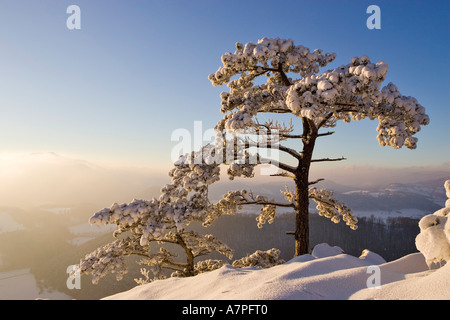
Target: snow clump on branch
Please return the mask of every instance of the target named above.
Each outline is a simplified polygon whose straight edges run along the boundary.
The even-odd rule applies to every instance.
[[[332,198],[333,192],[325,189],[309,188],[309,198],[310,198],[317,203],[318,214],[328,218],[335,223],[339,223],[341,217],[348,226],[353,230],[357,230],[357,224],[358,220],[353,214],[351,210],[344,204],[340,204],[336,199]]]

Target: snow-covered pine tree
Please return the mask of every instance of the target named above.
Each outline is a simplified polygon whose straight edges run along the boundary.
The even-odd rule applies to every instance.
[[[378,120],[378,140],[382,146],[416,148],[417,139],[413,136],[430,121],[423,108],[415,98],[402,96],[396,86],[391,83],[380,89],[388,69],[386,62],[372,63],[367,56],[352,58],[350,63],[319,74],[319,69],[334,60],[335,55],[317,49],[312,52],[307,47],[294,45],[292,40],[263,38],[256,43],[236,44],[236,51],[222,56],[223,66],[208,77],[214,86],[227,84],[229,91],[221,93],[223,118],[216,126],[217,138],[215,144],[205,146],[200,150],[181,157],[169,174],[173,182],[163,187],[159,199],[135,200],[128,204],[115,204],[96,213],[89,221],[94,224],[117,224],[114,234],[119,239],[87,255],[80,263],[81,274],[92,274],[94,284],[109,272],[116,273],[119,280],[127,271],[125,257],[131,255],[143,256],[143,264],[151,266],[157,271],[164,268],[172,270],[175,276],[189,276],[221,267],[222,261],[206,260],[195,264],[194,259],[216,250],[230,258],[233,251],[212,235],[202,235],[186,229],[192,221],[198,221],[207,227],[223,214],[233,214],[245,205],[262,205],[258,221],[259,227],[275,218],[277,207],[291,207],[296,211],[295,256],[307,253],[309,248],[308,207],[310,198],[316,202],[319,213],[338,223],[341,218],[354,230],[358,222],[349,208],[332,197],[332,191],[310,187],[323,179],[309,181],[309,167],[314,162],[341,161],[345,158],[332,158],[312,159],[316,139],[331,135],[333,131],[320,132],[321,129],[335,127],[338,120],[348,122],[365,118]],[[249,151],[251,147],[264,148],[275,148],[298,161],[295,166],[279,161],[269,160],[282,171],[274,175],[293,178],[296,189],[282,191],[287,202],[281,203],[246,190],[230,191],[217,203],[211,203],[208,198],[208,186],[219,180],[221,163],[228,165],[228,177],[253,177],[255,166],[269,162],[259,154],[251,155]],[[286,125],[273,120],[259,121],[259,114],[288,114],[301,121],[302,133],[294,133],[292,122]],[[185,252],[185,261],[180,261],[163,246],[157,253],[150,250],[150,243],[178,245]],[[254,260],[261,260],[263,251],[237,261],[236,265],[244,265]],[[297,141],[298,148],[292,148],[279,142]],[[248,138],[248,133],[259,135],[256,141]],[[276,251],[272,251],[266,258],[274,259]],[[262,76],[266,76],[264,81],[255,82]],[[148,271],[142,273],[149,277]]]
[[[203,235],[186,229],[192,221],[199,221],[205,226],[209,225],[220,215],[215,206],[208,201],[208,186],[219,179],[219,164],[205,164],[203,156],[211,146],[206,146],[201,150],[181,157],[170,172],[171,183],[164,186],[158,199],[146,200],[134,200],[127,204],[115,204],[96,213],[90,219],[90,224],[116,224],[117,228],[114,233],[117,240],[97,249],[83,258],[79,263],[81,274],[92,274],[92,283],[98,283],[99,279],[110,273],[114,273],[119,281],[128,270],[125,261],[125,257],[133,255],[142,257],[141,263],[152,269],[153,278],[147,269],[140,272],[147,277],[146,281],[138,280],[138,284],[155,278],[159,278],[161,269],[173,270],[173,276],[191,276],[220,267],[223,263],[217,260],[205,260],[195,263],[194,259],[216,251],[231,259],[233,251],[211,234]],[[177,257],[166,248],[167,244],[179,247],[184,254],[184,261]],[[150,244],[155,244],[159,249],[151,248]]]
[[[310,187],[321,180],[309,181],[310,164],[319,162],[340,161],[346,158],[313,158],[314,147],[318,139],[335,133],[323,129],[335,127],[339,120],[346,122],[364,119],[378,120],[378,140],[381,146],[416,148],[417,138],[413,136],[430,121],[423,108],[415,98],[402,95],[394,84],[390,83],[381,88],[389,67],[384,61],[374,63],[366,56],[352,58],[350,63],[337,68],[319,73],[319,67],[324,67],[335,59],[336,53],[324,53],[319,48],[313,51],[301,45],[295,45],[292,40],[264,38],[255,43],[236,43],[236,52],[226,52],[221,58],[223,65],[208,77],[214,86],[227,85],[228,91],[221,94],[223,119],[218,122],[216,129],[220,136],[224,137],[235,132],[244,133],[249,130],[263,136],[264,143],[242,139],[241,146],[246,149],[253,147],[266,148],[276,148],[296,161],[295,166],[279,161],[270,161],[282,171],[275,175],[293,178],[296,189],[283,192],[288,203],[281,203],[243,191],[229,192],[221,202],[224,209],[250,204],[261,204],[262,208],[258,223],[259,227],[268,219],[274,219],[277,206],[292,207],[296,212],[295,255],[306,254],[309,248],[308,208],[310,199],[316,202],[319,213],[337,222],[342,218],[353,230],[358,222],[349,208],[335,200],[331,191]],[[230,161],[229,175],[251,177],[255,165],[240,161]],[[295,134],[292,122],[286,125],[272,119],[261,122],[258,116],[287,114],[300,124],[302,131]],[[263,163],[262,157],[257,156],[257,164]],[[288,147],[287,141],[293,143],[296,147]],[[276,139],[271,137],[276,130]]]

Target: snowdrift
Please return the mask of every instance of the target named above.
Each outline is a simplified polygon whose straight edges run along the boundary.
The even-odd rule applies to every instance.
[[[214,271],[187,278],[170,278],[135,287],[133,289],[104,298],[110,300],[128,300],[153,299],[176,300],[219,300],[223,299],[236,300],[252,300],[325,299],[329,300],[366,299],[450,299],[450,263],[436,269],[430,270],[422,253],[413,253],[395,261],[387,263],[378,255],[365,249],[359,258],[343,253],[342,248],[321,244],[314,248],[312,254],[299,256],[281,265],[266,269],[259,269],[251,267],[239,269],[226,265]],[[380,282],[372,281],[378,274]]]
[[[450,211],[450,180],[447,180],[444,185],[448,199],[445,204],[445,207],[431,214],[424,216],[419,222],[420,232],[416,238],[416,248],[425,256],[427,264],[430,265],[434,263],[439,263],[443,261],[450,261],[450,221],[449,217]]]

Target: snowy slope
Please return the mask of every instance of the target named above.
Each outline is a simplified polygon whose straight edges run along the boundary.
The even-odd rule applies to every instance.
[[[450,264],[435,270],[429,270],[422,253],[414,253],[392,262],[387,263],[378,255],[369,251],[365,250],[359,258],[342,253],[340,248],[322,244],[315,247],[311,255],[305,255],[297,257],[281,265],[266,269],[247,268],[237,269],[228,264],[217,270],[188,278],[171,278],[155,281],[149,284],[138,286],[128,291],[104,298],[121,300],[132,299],[165,299],[169,300],[222,299],[238,300],[243,299],[257,300],[262,299],[382,299],[450,299]],[[379,263],[381,287],[368,289],[367,285],[374,273],[369,271],[368,267]]]
[[[365,289],[358,292],[351,296],[350,299],[358,300],[365,299],[373,299],[394,300],[398,299],[417,300],[450,300],[450,263],[436,270],[429,270],[421,272],[409,274],[405,274],[405,279],[400,281],[387,284],[383,286],[378,290]],[[389,270],[389,265],[385,267]]]

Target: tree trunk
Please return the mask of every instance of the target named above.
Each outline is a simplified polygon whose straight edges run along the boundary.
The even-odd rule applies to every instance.
[[[185,250],[186,256],[186,264],[184,272],[185,276],[194,276],[194,256],[192,251],[186,244],[184,240],[180,234],[176,234],[177,239],[177,243]]]
[[[295,173],[296,199],[296,218],[295,241],[295,256],[306,254],[309,252],[309,173],[312,156],[317,135],[317,129],[311,126],[306,119],[303,119],[303,136],[304,134],[303,143],[302,158],[300,159],[299,164]]]
[[[295,256],[302,255],[308,253],[309,247],[309,212],[308,208],[309,204],[308,189],[308,173],[304,172],[297,176],[295,180],[296,190],[296,217],[295,240]]]

